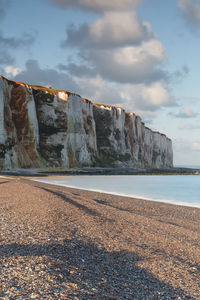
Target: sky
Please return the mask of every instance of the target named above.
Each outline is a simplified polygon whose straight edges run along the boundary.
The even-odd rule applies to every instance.
[[[94,102],[123,107],[126,111],[133,112],[140,115],[147,126],[166,134],[172,140],[174,152],[174,165],[193,166],[200,166],[200,85],[199,80],[200,61],[199,57],[200,43],[200,0],[114,0],[110,1],[106,0],[0,0],[0,74],[9,79],[66,90],[78,93]]]

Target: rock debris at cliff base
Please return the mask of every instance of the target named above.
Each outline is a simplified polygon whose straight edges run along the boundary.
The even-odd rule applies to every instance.
[[[134,300],[159,299],[200,299],[199,283],[200,257],[200,227],[199,223],[200,209],[165,204],[146,201],[94,192],[83,191],[40,183],[17,178],[11,181],[8,177],[0,178],[1,191],[0,196],[1,217],[0,221],[1,235],[0,247],[1,279],[0,299],[103,299],[113,299],[117,300],[126,299]]]
[[[171,140],[163,134],[153,131],[145,126],[140,117],[132,113],[126,113],[122,108],[104,105],[95,104],[88,100],[76,94],[44,87],[34,86],[8,80],[0,75],[0,170],[7,170],[19,168],[42,168],[57,167],[68,168],[88,166],[113,167],[156,168],[169,168],[173,166],[173,153]]]

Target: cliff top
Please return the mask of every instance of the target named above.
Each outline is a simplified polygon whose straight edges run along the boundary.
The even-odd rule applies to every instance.
[[[54,89],[50,87],[46,87],[37,85],[33,85],[26,83],[17,81],[13,81],[8,79],[1,75],[0,76],[0,77],[7,81],[10,84],[17,85],[15,84],[19,85],[23,85],[27,87],[30,87],[35,90],[38,90],[49,93],[50,94],[55,95],[59,92],[65,92],[69,93],[67,91],[63,90]]]
[[[100,104],[92,102],[93,101],[86,99],[88,98],[82,98],[79,94],[72,92],[68,92],[67,90],[63,90],[55,89],[51,87],[48,87],[36,85],[32,85],[27,83],[15,81],[10,80],[1,75],[0,74],[0,78],[2,78],[8,82],[8,83],[16,86],[17,85],[23,85],[23,86],[32,88],[33,90],[45,92],[55,96],[56,95],[61,92],[65,93],[69,96],[70,95],[74,95],[78,96],[83,100],[81,101],[86,102],[91,104],[94,106],[99,107],[103,107],[106,109],[120,109],[128,115],[133,114],[137,117],[135,118],[140,118],[140,119],[142,118],[134,113],[128,112],[127,112],[121,107],[104,104]],[[158,132],[160,131],[155,131],[145,126],[145,128],[149,129],[150,130],[154,133],[156,133],[166,137],[167,139],[171,141],[170,137],[169,139],[165,134]],[[145,125],[143,121],[143,125]]]

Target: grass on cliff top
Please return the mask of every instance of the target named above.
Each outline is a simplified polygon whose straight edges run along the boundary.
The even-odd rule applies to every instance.
[[[50,87],[46,87],[38,85],[32,85],[28,83],[15,81],[11,80],[9,80],[0,74],[0,78],[1,77],[8,81],[9,83],[14,84],[18,84],[31,87],[32,89],[41,91],[46,92],[50,94],[55,95],[59,92],[64,92],[68,94],[69,95],[75,95],[80,96],[80,95],[74,92],[70,92],[65,90],[54,89]]]
[[[39,86],[35,85],[28,85],[31,87],[35,90],[39,90],[44,92],[48,92],[50,94],[55,95],[59,92],[67,92],[63,90],[58,90],[48,87]]]
[[[124,110],[123,108],[118,106],[114,106],[103,104],[93,103],[95,107],[96,106],[99,107],[103,106],[103,107],[108,108],[119,109],[117,108]]]
[[[55,95],[59,92],[64,92],[68,94],[69,95],[74,95],[81,96],[78,94],[73,92],[65,91],[67,90],[62,90],[54,89],[50,87],[47,87],[35,85],[28,85],[31,87],[35,90],[37,90],[49,93],[50,94]]]

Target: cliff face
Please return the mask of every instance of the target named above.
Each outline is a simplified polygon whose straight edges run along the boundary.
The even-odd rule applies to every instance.
[[[82,98],[78,95],[70,93],[66,91],[59,91],[48,88],[38,87],[16,82],[10,81],[0,75],[0,169],[5,170],[18,168],[63,167],[100,166],[115,167],[113,166],[145,168],[167,168],[173,166],[173,156],[171,140],[164,135],[153,131],[148,128],[142,123],[140,118],[133,113],[127,113],[121,108],[94,104],[88,100]]]

